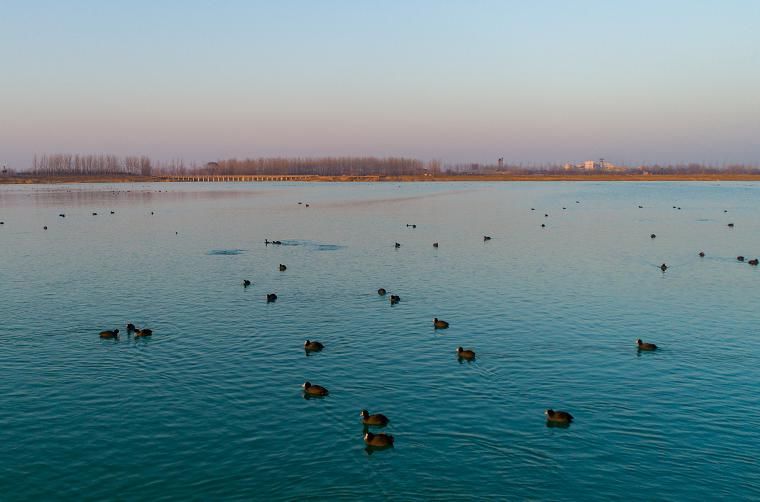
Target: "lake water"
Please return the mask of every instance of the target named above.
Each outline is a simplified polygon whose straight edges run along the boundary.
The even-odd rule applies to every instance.
[[[4,500],[53,499],[191,500],[416,499],[688,500],[760,498],[760,345],[759,270],[735,258],[760,256],[760,183],[569,183],[311,184],[187,184],[0,186],[0,498]],[[360,409],[387,414],[396,447],[380,451],[365,451]],[[576,420],[567,428],[547,427],[543,412],[548,408],[571,411]],[[329,397],[305,400],[300,385],[306,380],[329,388]],[[153,328],[152,339],[126,337],[126,322]],[[325,343],[324,351],[307,356],[302,347],[306,338]],[[477,351],[473,363],[457,361],[458,345]],[[98,339],[99,331],[118,327],[123,333],[119,341]],[[637,337],[660,345],[656,352],[638,353]],[[396,306],[375,292],[380,286],[402,298]],[[433,330],[434,316],[451,322],[448,330]],[[281,246],[265,246],[265,239],[281,239]],[[275,292],[280,299],[267,304],[265,294]]]

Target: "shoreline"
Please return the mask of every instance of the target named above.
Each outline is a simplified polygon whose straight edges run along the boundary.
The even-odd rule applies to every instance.
[[[621,182],[630,181],[639,182],[672,181],[712,182],[721,181],[760,181],[760,174],[715,173],[705,174],[662,174],[658,175],[630,174],[603,174],[540,174],[456,175],[419,176],[410,175],[396,176],[309,176],[296,180],[279,180],[277,175],[263,176],[264,180],[257,180],[257,182],[273,182],[282,181],[308,183],[331,182],[447,182],[539,182],[543,181],[554,182],[610,181]],[[168,176],[14,176],[12,177],[0,177],[0,185],[37,184],[144,183],[195,183],[191,181],[174,179]],[[247,180],[226,180],[221,176],[205,183],[213,183],[224,182],[229,183],[254,182]]]

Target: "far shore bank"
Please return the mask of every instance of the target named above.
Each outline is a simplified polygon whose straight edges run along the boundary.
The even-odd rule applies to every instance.
[[[760,181],[760,173],[752,174],[744,173],[664,174],[619,174],[597,173],[593,174],[497,174],[475,175],[393,176],[302,176],[297,179],[277,179],[283,177],[275,175],[264,175],[248,180],[246,175],[199,176],[200,180],[192,181],[170,176],[27,176],[20,175],[4,177],[0,177],[0,184],[68,184],[109,183],[165,183],[216,182],[268,182],[287,181],[308,183],[313,182],[484,182],[538,182],[547,181],[552,182],[613,181],[617,182],[696,181],[712,182],[721,181]]]

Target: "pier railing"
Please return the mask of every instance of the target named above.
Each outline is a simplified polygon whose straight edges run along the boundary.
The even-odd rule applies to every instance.
[[[163,181],[178,182],[270,182],[309,181],[318,177],[314,175],[173,175],[161,177]]]

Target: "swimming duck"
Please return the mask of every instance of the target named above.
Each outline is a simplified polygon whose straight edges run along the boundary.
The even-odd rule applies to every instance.
[[[391,305],[393,305],[399,303],[400,299],[401,298],[397,295],[391,295],[390,297],[390,301]]]
[[[360,413],[363,425],[384,426],[389,423],[389,419],[384,415],[379,413],[370,415],[366,409],[362,409]]]
[[[439,318],[434,318],[434,328],[437,329],[445,329],[449,327],[449,323],[443,320],[437,319]]]
[[[660,266],[660,268],[664,273],[667,270],[668,266],[664,263]]]
[[[704,257],[705,255],[705,253],[701,251],[700,250],[699,255],[700,257]]]
[[[397,242],[395,242],[395,248],[400,248],[401,246],[401,244]]]
[[[734,226],[734,223],[729,223],[727,226],[731,228],[735,227]]]
[[[746,257],[739,255],[741,256],[737,256],[737,260],[740,262],[744,262],[745,258]]]
[[[324,348],[323,344],[317,341],[311,341],[307,339],[304,344],[304,349],[307,351],[320,351]]]
[[[656,345],[652,343],[644,342],[640,339],[637,339],[636,343],[639,350],[651,351],[657,349],[657,345]]]
[[[147,337],[152,336],[152,330],[150,329],[145,328],[141,329],[138,329],[135,333],[135,337]]]
[[[312,396],[324,396],[328,395],[328,390],[321,386],[312,384],[307,380],[302,386],[305,393]]]
[[[137,329],[134,324],[130,323],[129,322],[126,326],[127,332],[130,333],[135,332]]]
[[[61,217],[65,218],[65,214],[61,213],[60,215],[59,213],[59,217]]]
[[[433,245],[434,248],[438,248],[439,247],[439,243],[438,242],[434,242]]]
[[[492,239],[490,236],[484,236],[483,239],[484,241],[488,241]]]
[[[643,206],[641,205],[639,205],[638,208],[643,208]]]
[[[93,216],[97,216],[98,213],[97,212],[93,212],[92,214]]]
[[[390,435],[384,433],[374,434],[368,431],[364,436],[364,442],[369,446],[382,448],[392,446],[394,442],[394,437]]]
[[[565,424],[569,424],[574,418],[571,414],[565,411],[556,411],[552,409],[545,410],[545,414],[547,421],[557,423]]]
[[[251,285],[251,281],[246,279],[244,281],[243,279],[242,285],[246,288],[250,286]]]
[[[281,271],[285,271],[287,268],[284,264],[280,264],[279,266],[279,270]]]
[[[751,266],[756,266],[760,263],[756,257],[755,259],[748,260],[748,264],[753,265]]]
[[[475,352],[471,350],[467,350],[463,349],[461,346],[457,348],[457,353],[458,357],[464,359],[471,360],[475,358]]]
[[[545,228],[547,226],[545,224],[541,224],[541,228]]]
[[[110,211],[110,214],[113,214],[111,215],[115,214],[115,211]]]
[[[48,228],[49,227],[45,226],[44,225],[43,230],[47,230]]]
[[[655,239],[656,238],[656,234],[651,234],[650,237],[651,239]]]
[[[114,329],[113,331],[109,330],[103,331],[100,332],[99,337],[105,339],[117,339],[118,337],[119,330],[118,329]]]
[[[277,300],[277,295],[274,293],[269,293],[271,294],[267,294],[267,303],[273,302]]]
[[[386,290],[383,288],[379,288],[377,291],[378,295],[382,296],[386,295]]]

